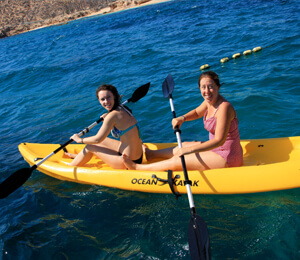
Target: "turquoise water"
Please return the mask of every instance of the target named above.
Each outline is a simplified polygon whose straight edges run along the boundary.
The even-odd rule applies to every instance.
[[[202,101],[197,85],[201,65],[208,63],[219,75],[223,84],[221,88],[222,93],[236,108],[240,123],[241,139],[270,138],[300,135],[300,74],[300,22],[299,18],[300,2],[296,0],[252,1],[216,0],[192,1],[172,1],[111,14],[73,21],[65,25],[49,27],[0,40],[0,121],[1,127],[0,182],[15,171],[28,166],[17,150],[20,142],[63,143],[74,133],[91,124],[104,112],[95,97],[95,90],[102,82],[114,84],[125,98],[129,98],[137,87],[150,81],[152,85],[147,96],[138,102],[130,105],[140,124],[144,142],[176,142],[170,122],[172,117],[168,100],[163,98],[161,87],[163,81],[168,74],[172,74],[176,84],[173,94],[175,108],[178,115],[187,112]],[[0,201],[0,259],[189,259],[187,230],[190,213],[186,195],[176,201],[173,195],[140,193],[60,181],[35,171],[30,179],[19,189],[7,198]],[[209,229],[213,259],[300,259],[300,189],[267,193],[223,196],[194,195],[196,210],[204,219]],[[201,121],[187,123],[182,129],[182,140],[208,139]],[[220,65],[219,59],[262,45],[262,51]]]

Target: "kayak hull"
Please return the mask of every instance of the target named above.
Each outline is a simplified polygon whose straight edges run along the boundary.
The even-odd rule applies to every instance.
[[[193,194],[231,194],[254,193],[297,188],[300,187],[300,137],[293,137],[266,139],[248,140],[242,140],[241,143],[244,153],[244,161],[243,166],[237,167],[199,171],[188,171],[189,178],[192,182],[191,189]],[[93,185],[98,185],[127,190],[154,193],[172,193],[170,186],[167,181],[169,176],[172,180],[174,191],[180,193],[186,193],[186,188],[184,184],[184,174],[180,171],[175,171],[169,174],[167,171],[153,171],[119,170],[113,169],[94,156],[84,167],[77,167],[69,166],[71,159],[64,155],[64,151],[61,151],[51,157],[39,166],[38,170],[50,176],[61,180]],[[43,158],[50,154],[60,146],[59,144],[49,144],[21,143],[19,146],[19,151],[27,162],[31,165],[37,164],[36,158]],[[146,145],[151,149],[160,149],[177,145],[174,143],[147,143]],[[73,153],[78,153],[85,146],[81,144],[72,144],[67,146],[68,152]],[[144,157],[142,163],[149,163]],[[158,179],[167,180],[164,182]]]

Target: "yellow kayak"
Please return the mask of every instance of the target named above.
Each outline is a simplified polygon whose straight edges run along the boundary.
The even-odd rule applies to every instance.
[[[300,187],[300,136],[292,137],[267,139],[247,140],[242,140],[241,143],[244,153],[244,164],[240,167],[207,170],[205,171],[188,171],[189,178],[192,182],[191,189],[193,194],[229,194],[252,193],[263,192],[296,188]],[[90,162],[83,167],[75,167],[67,165],[73,160],[65,156],[63,151],[60,151],[47,160],[38,167],[39,171],[58,179],[86,184],[98,185],[127,190],[155,193],[172,193],[172,188],[174,193],[186,193],[186,188],[184,184],[184,176],[182,171],[177,172],[124,170],[116,170],[103,163],[99,158],[93,157]],[[49,144],[23,143],[19,145],[19,150],[26,161],[32,166],[58,148],[60,144]],[[151,149],[160,149],[176,145],[176,143],[147,143],[146,145]],[[84,145],[80,144],[72,144],[67,146],[68,152],[73,153],[77,153],[83,149]],[[148,163],[145,157],[142,163]]]

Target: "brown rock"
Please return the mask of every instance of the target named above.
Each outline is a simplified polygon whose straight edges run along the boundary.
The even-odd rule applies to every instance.
[[[0,38],[1,38],[28,31],[39,27],[66,23],[71,20],[77,19],[100,11],[104,8],[108,7],[110,11],[120,10],[132,7],[149,1],[151,0],[89,0],[91,1],[83,0],[0,0]]]

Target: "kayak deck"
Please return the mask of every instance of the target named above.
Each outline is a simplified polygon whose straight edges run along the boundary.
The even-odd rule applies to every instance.
[[[243,166],[237,167],[218,169],[214,169],[203,171],[188,171],[189,178],[192,182],[191,189],[194,194],[223,194],[252,193],[296,188],[300,187],[300,137],[287,137],[285,138],[262,139],[252,140],[242,140],[241,144],[243,148],[244,156],[244,161]],[[136,191],[156,193],[172,193],[168,184],[158,180],[158,178],[168,180],[168,172],[164,171],[155,171],[119,170],[113,169],[104,163],[95,156],[83,167],[74,167],[68,165],[72,160],[61,151],[47,160],[37,168],[38,170],[48,175],[59,179],[64,180],[87,184],[98,185]],[[37,164],[36,158],[43,158],[50,154],[60,146],[59,144],[43,144],[23,143],[19,145],[19,149],[25,160],[31,165]],[[186,188],[184,185],[184,177],[183,172],[178,171],[174,171],[171,176],[175,192],[186,193]],[[147,143],[146,145],[151,149],[162,149],[168,147],[175,146],[177,143]],[[80,144],[73,144],[66,146],[69,153],[77,153],[83,149],[84,145]],[[144,156],[143,163],[152,163],[147,161]]]

